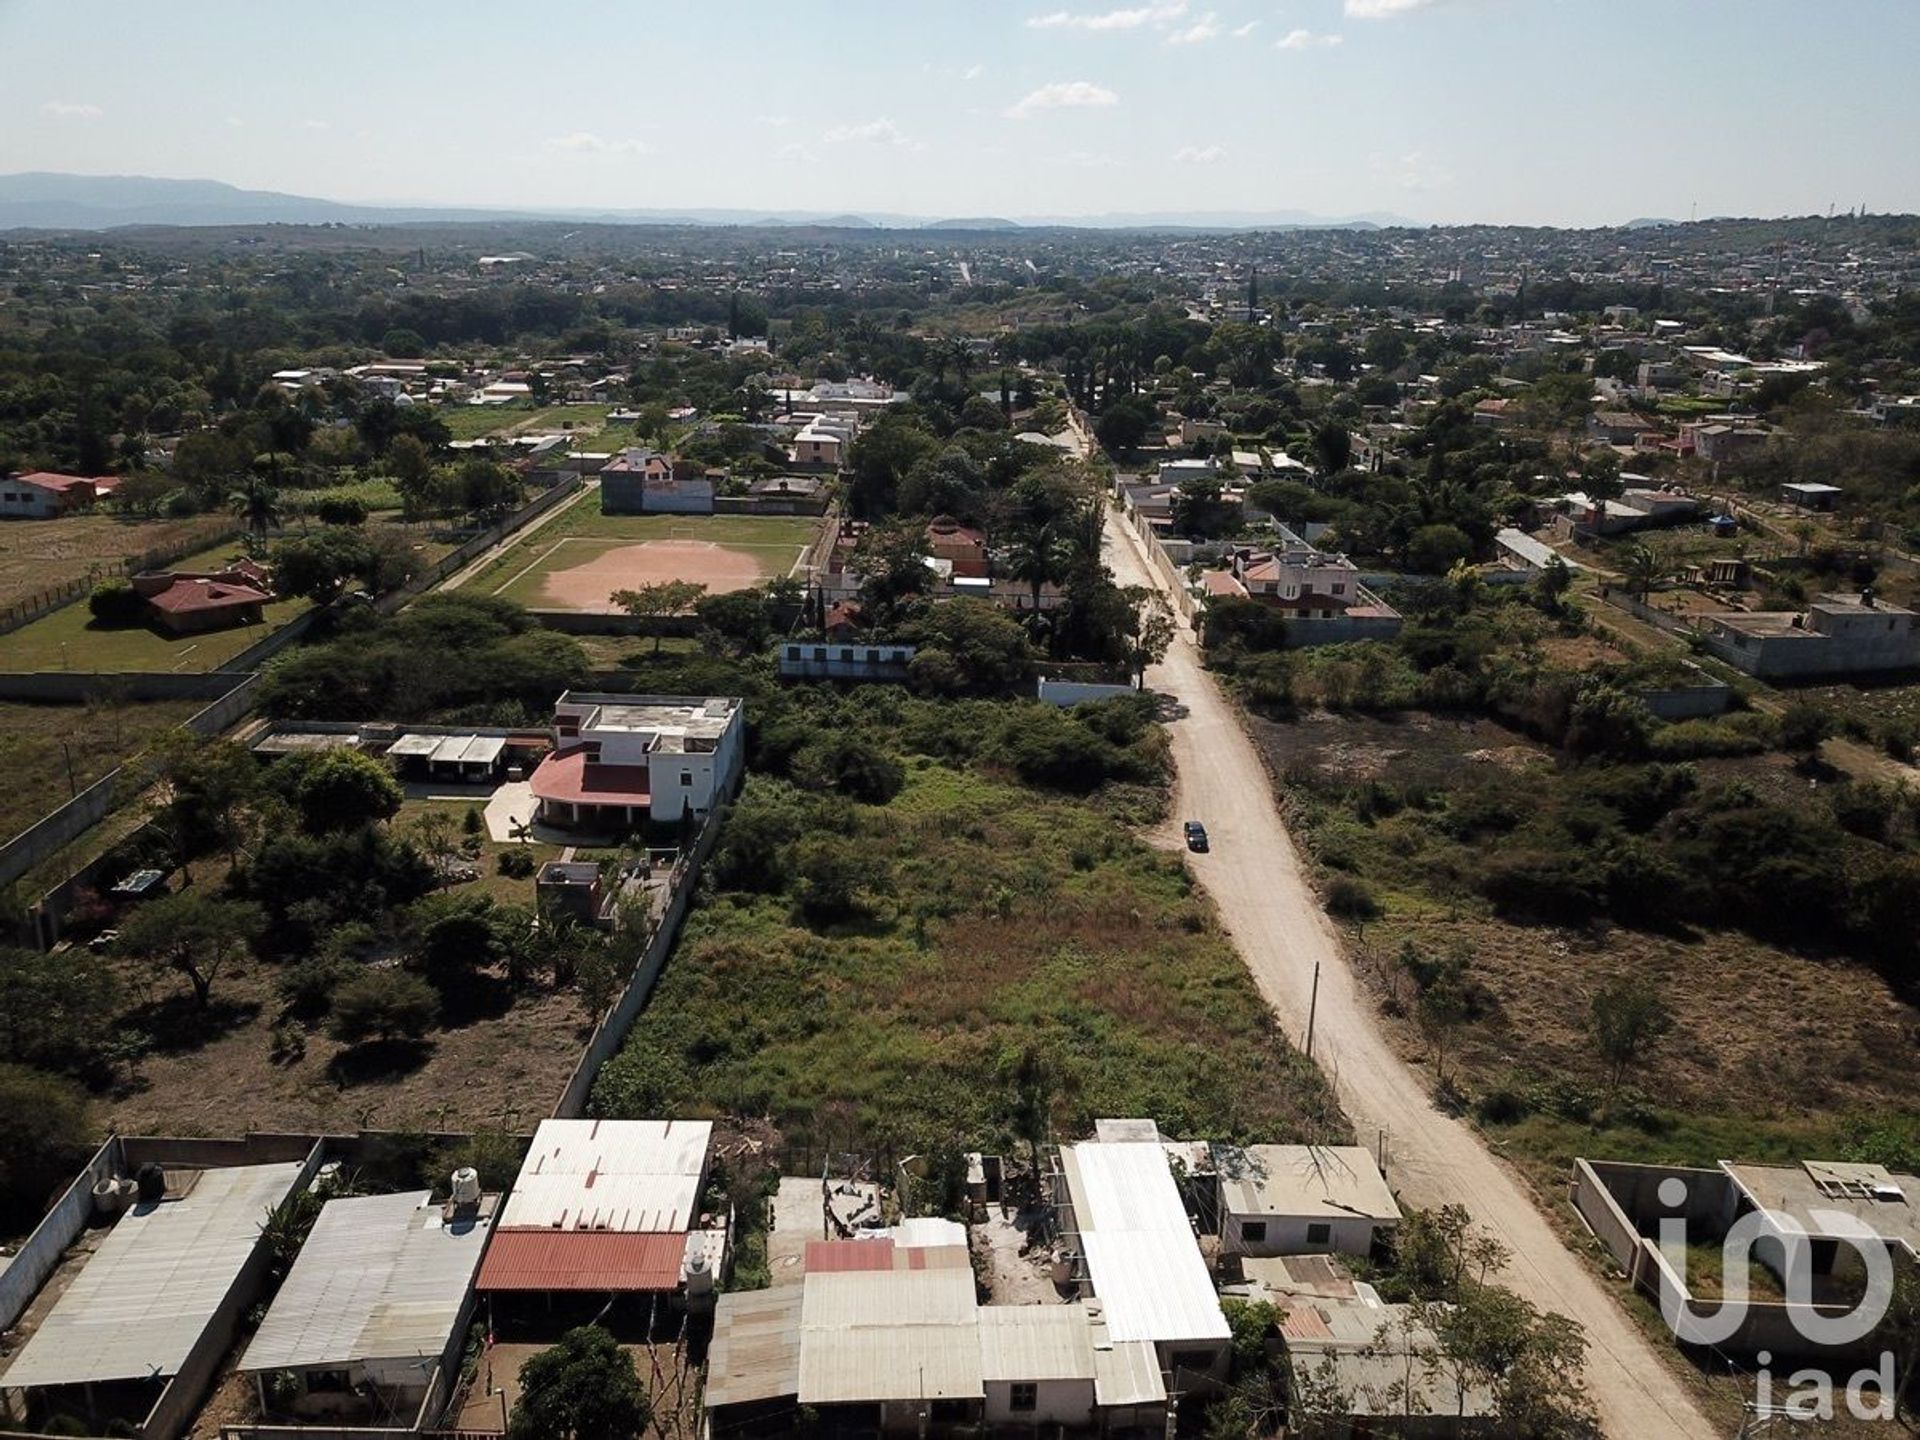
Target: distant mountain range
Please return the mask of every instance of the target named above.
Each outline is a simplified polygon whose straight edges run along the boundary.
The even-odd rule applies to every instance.
[[[204,226],[258,224],[381,224],[534,221],[577,221],[614,224],[927,230],[985,232],[1047,227],[1147,230],[1238,230],[1296,228],[1413,226],[1419,223],[1390,213],[1328,218],[1301,211],[1128,213],[1076,216],[938,218],[888,213],[848,213],[699,208],[677,209],[512,208],[351,204],[279,192],[242,189],[219,181],[31,172],[0,176],[0,228],[100,230],[123,226]]]

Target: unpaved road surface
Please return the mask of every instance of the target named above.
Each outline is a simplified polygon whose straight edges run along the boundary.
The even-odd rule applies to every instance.
[[[1261,760],[1228,701],[1200,664],[1193,634],[1183,624],[1164,663],[1148,671],[1147,682],[1185,709],[1168,727],[1178,776],[1168,843],[1176,843],[1179,822],[1197,818],[1208,828],[1212,851],[1189,857],[1262,992],[1296,1042],[1305,1034],[1316,963],[1320,968],[1313,1055],[1332,1080],[1361,1142],[1373,1146],[1384,1129],[1390,1182],[1415,1207],[1464,1204],[1476,1223],[1510,1246],[1513,1257],[1502,1280],[1537,1306],[1566,1314],[1584,1327],[1589,1343],[1588,1382],[1608,1434],[1623,1440],[1696,1440],[1716,1433],[1658,1353],[1579,1257],[1569,1251],[1536,1207],[1520,1179],[1489,1154],[1471,1129],[1430,1104],[1428,1081],[1394,1054],[1310,885],[1277,807]],[[1127,524],[1109,509],[1104,550],[1120,584],[1156,585],[1157,579]]]

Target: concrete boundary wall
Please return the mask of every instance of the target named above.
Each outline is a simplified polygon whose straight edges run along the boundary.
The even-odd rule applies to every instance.
[[[691,900],[700,870],[716,841],[729,807],[717,803],[705,822],[691,852],[676,867],[669,901],[624,991],[598,1023],[554,1109],[554,1118],[577,1118],[584,1114],[598,1070],[615,1054],[645,1004],[674,945]]]
[[[0,672],[0,700],[28,702],[75,703],[97,700],[108,702],[148,702],[181,699],[217,699],[229,693],[237,683],[233,674],[219,671],[203,673],[154,672],[56,672]]]
[[[1065,707],[1088,702],[1096,702],[1143,693],[1130,685],[1107,683],[1080,682],[1041,676],[1037,683],[1036,698],[1043,702]]]
[[[99,1181],[125,1172],[118,1137],[110,1137],[95,1153],[0,1273],[0,1331],[12,1329],[75,1239],[85,1227],[93,1211],[92,1187]]]

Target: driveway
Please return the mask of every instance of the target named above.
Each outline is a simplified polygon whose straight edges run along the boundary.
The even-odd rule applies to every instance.
[[[1388,1178],[1405,1200],[1420,1208],[1459,1203],[1513,1252],[1502,1281],[1537,1306],[1565,1314],[1583,1326],[1589,1343],[1588,1382],[1608,1434],[1626,1440],[1691,1440],[1716,1433],[1688,1396],[1669,1356],[1658,1353],[1586,1264],[1559,1239],[1519,1178],[1489,1154],[1474,1131],[1431,1105],[1427,1077],[1401,1061],[1377,1026],[1373,1005],[1350,971],[1336,933],[1322,912],[1273,798],[1265,768],[1230,703],[1201,665],[1192,631],[1182,624],[1163,664],[1148,671],[1148,685],[1174,698],[1185,712],[1169,726],[1177,777],[1173,816],[1206,823],[1212,852],[1186,858],[1211,897],[1261,991],[1297,1044],[1304,1033],[1316,964],[1320,969],[1314,1052],[1364,1145],[1375,1146],[1384,1131]],[[1121,584],[1157,584],[1138,539],[1109,508],[1103,549]]]

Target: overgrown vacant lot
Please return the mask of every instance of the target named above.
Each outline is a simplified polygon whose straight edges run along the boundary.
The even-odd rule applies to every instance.
[[[15,834],[150,744],[162,731],[180,724],[207,704],[203,701],[128,703],[106,695],[93,704],[0,703],[0,840]]]
[[[45,520],[21,520],[0,524],[0,608],[68,581],[84,577],[94,568],[117,574],[123,559],[169,549],[202,537],[209,540],[233,527],[229,518],[201,516],[178,520],[131,521],[99,512]]]
[[[1544,921],[1488,899],[1486,878],[1534,847],[1526,828],[1552,814],[1589,836],[1567,852],[1587,861],[1624,843],[1647,847],[1619,859],[1666,883],[1656,850],[1674,821],[1630,815],[1631,842],[1621,842],[1613,806],[1636,801],[1626,767],[1572,766],[1542,744],[1496,722],[1413,711],[1388,718],[1310,713],[1293,723],[1252,722],[1285,798],[1332,886],[1358,880],[1381,910],[1357,928],[1353,949],[1407,1050],[1445,1068],[1461,1098],[1546,1188],[1561,1184],[1571,1154],[1701,1163],[1727,1158],[1843,1155],[1910,1126],[1898,1113],[1914,1104],[1909,1062],[1920,1016],[1887,967],[1810,944],[1723,924]],[[1622,975],[1648,981],[1672,1011],[1674,1026],[1627,1075],[1615,1097],[1589,1027],[1594,992]],[[1829,799],[1844,808],[1845,783],[1824,778],[1817,790],[1787,756],[1776,753],[1690,761],[1691,797],[1725,788],[1821,822]],[[1420,965],[1462,963],[1467,1016],[1449,1027],[1422,1015]],[[1553,903],[1554,870],[1512,870],[1537,882],[1534,903]]]
[[[1126,785],[1078,800],[994,774],[915,756],[907,760],[904,787],[889,805],[832,803],[758,776],[750,784],[714,864],[716,884],[692,917],[651,1004],[596,1092],[600,1110],[621,1116],[674,1110],[769,1117],[793,1139],[922,1147],[1010,1144],[1019,1130],[1022,1057],[1040,1060],[1055,1130],[1072,1134],[1097,1115],[1150,1115],[1171,1133],[1269,1140],[1330,1138],[1345,1128],[1318,1073],[1289,1049],[1179,861],[1148,849],[1130,831],[1159,805],[1158,790]],[[957,744],[980,717],[950,717]]]

